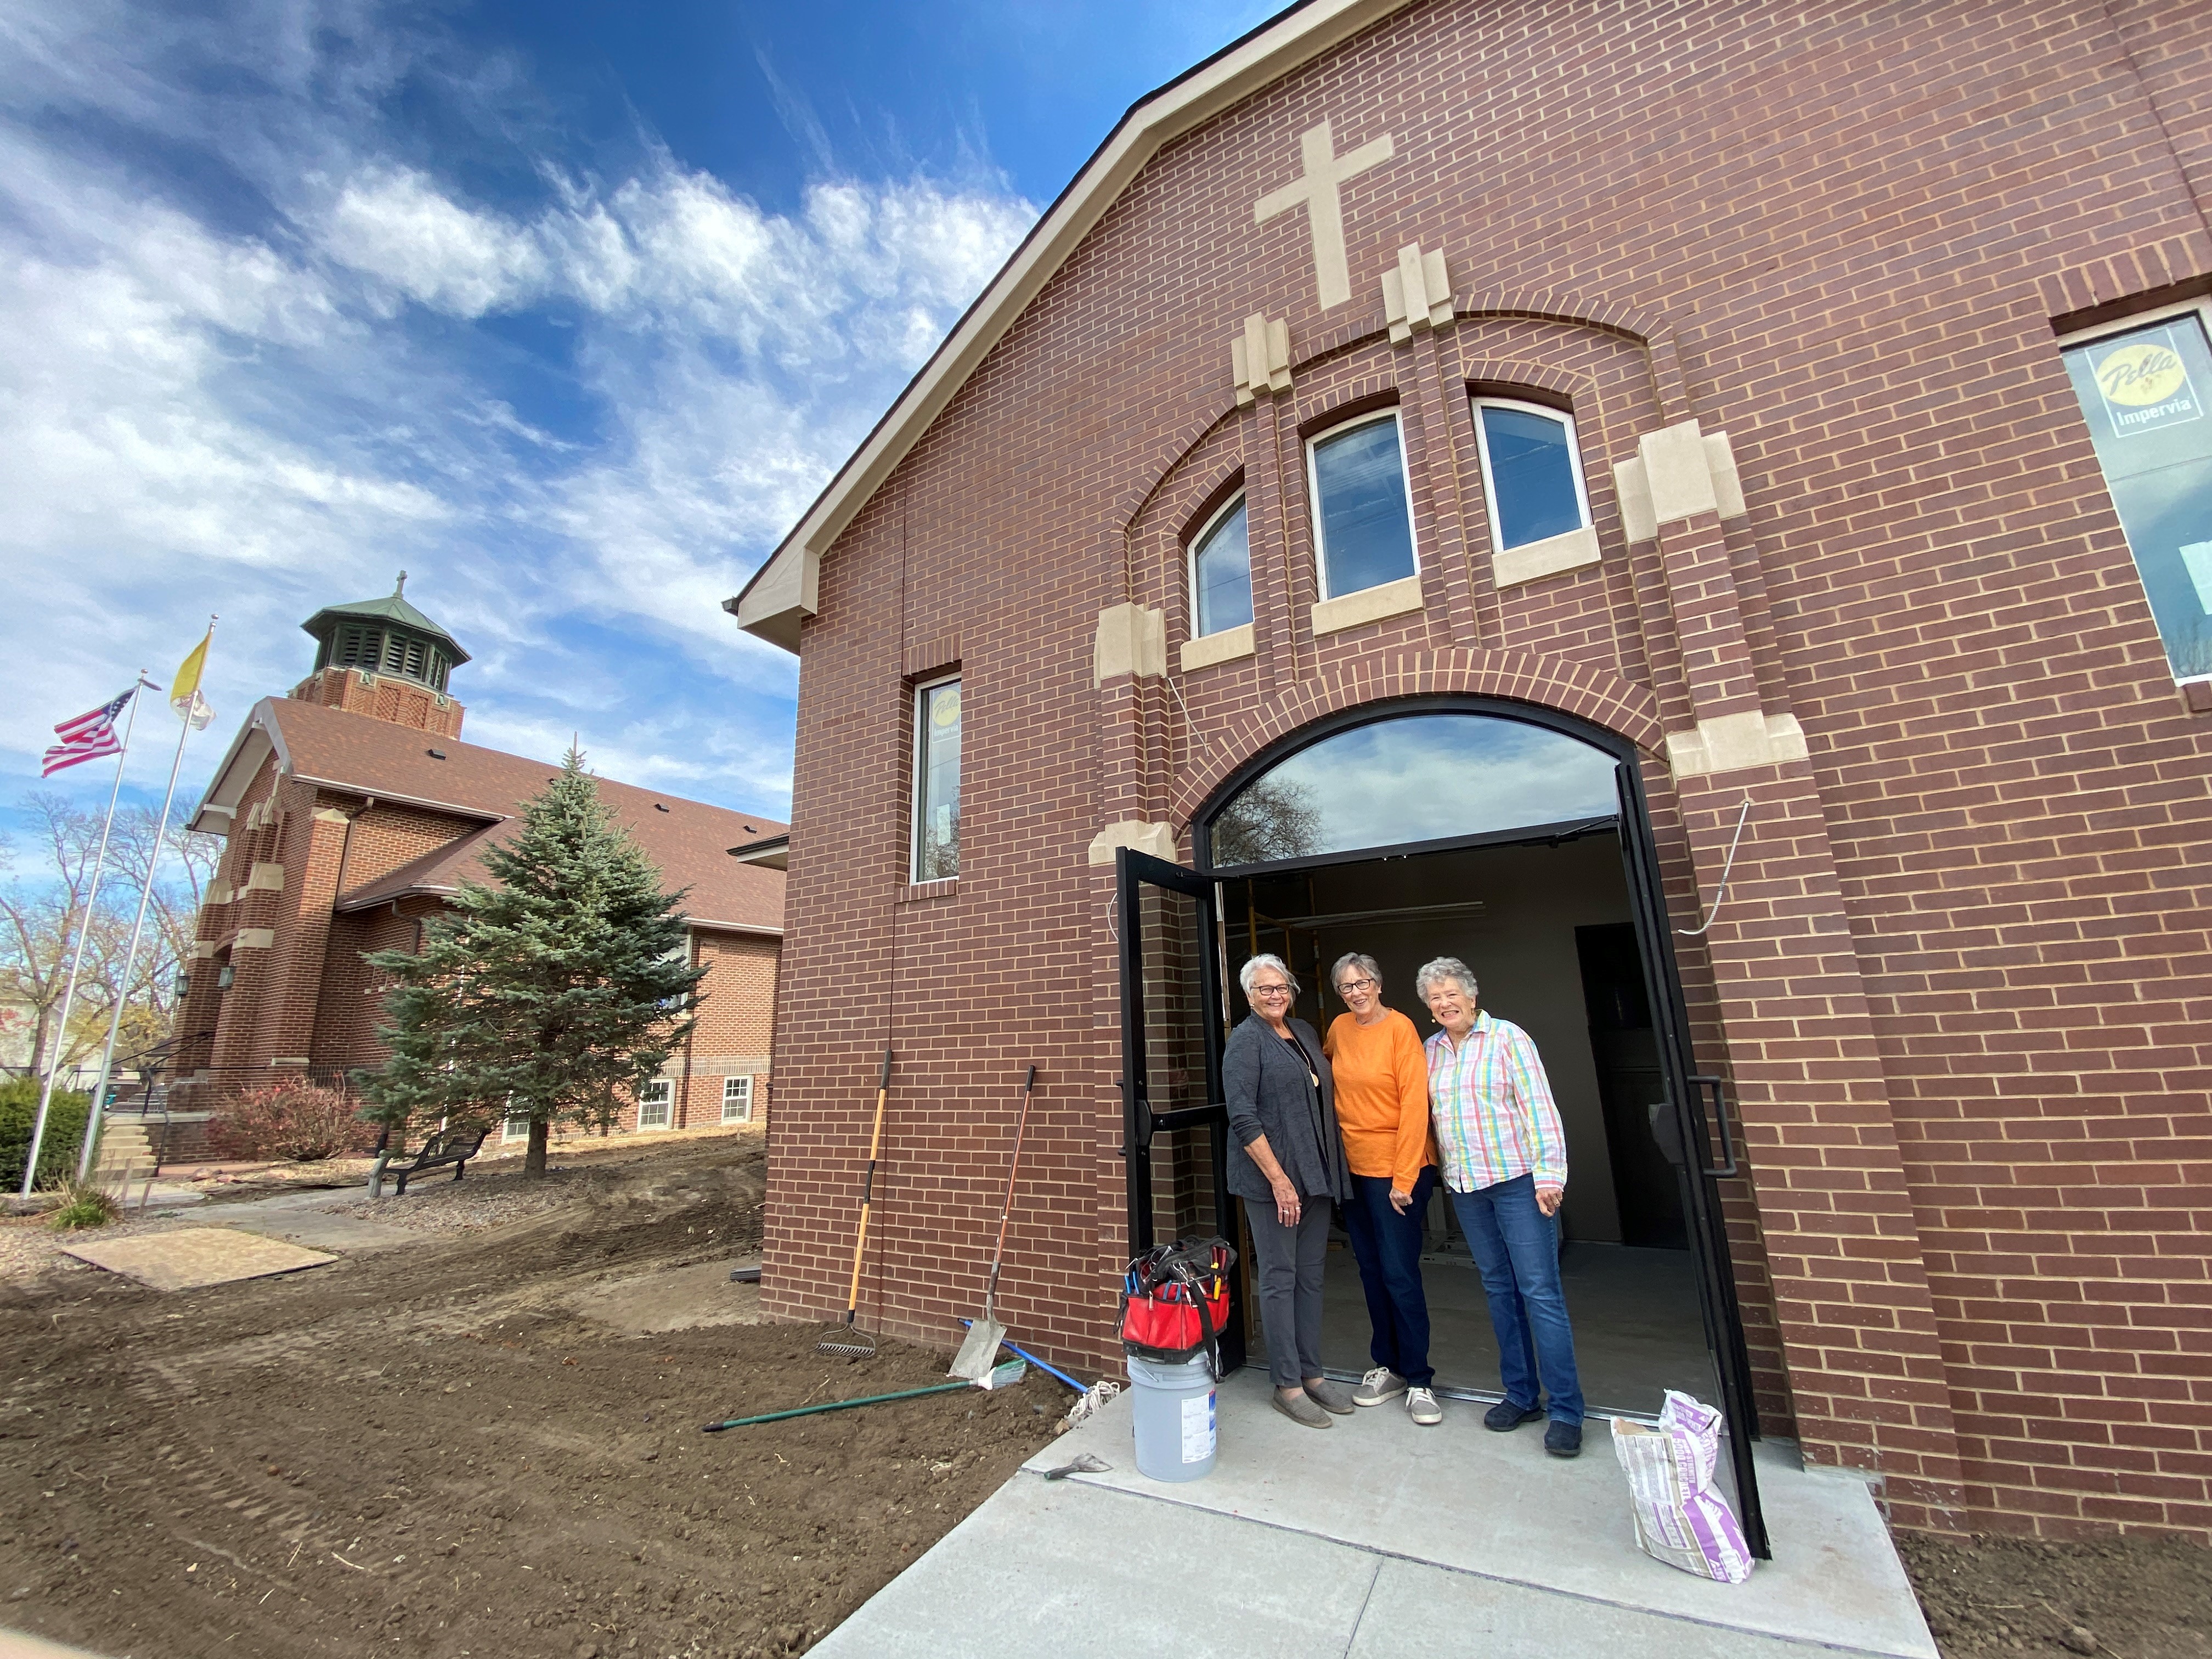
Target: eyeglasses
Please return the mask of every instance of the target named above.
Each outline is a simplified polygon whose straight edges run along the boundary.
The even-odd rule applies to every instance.
[[[1338,988],[1340,993],[1373,991],[1379,988],[1379,981],[1371,978],[1361,978],[1341,982]]]
[[[1255,997],[1290,996],[1293,994],[1291,988],[1286,985],[1275,984],[1272,985],[1256,985],[1251,988],[1249,994]]]

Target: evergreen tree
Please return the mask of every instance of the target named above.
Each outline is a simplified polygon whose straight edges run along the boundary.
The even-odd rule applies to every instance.
[[[380,1117],[396,1129],[444,1116],[479,1120],[528,1113],[531,1131],[525,1173],[543,1175],[551,1124],[605,1125],[623,1091],[655,1074],[691,1029],[702,968],[690,964],[679,894],[662,890],[660,872],[611,815],[573,747],[559,775],[526,804],[519,830],[483,858],[494,885],[464,881],[449,913],[428,922],[421,952],[381,951],[366,958],[397,981],[386,1006],[393,1023],[380,1032],[392,1058],[361,1082]]]

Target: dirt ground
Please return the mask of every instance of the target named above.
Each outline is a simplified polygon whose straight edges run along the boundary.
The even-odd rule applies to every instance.
[[[1978,1659],[2014,1653],[2112,1655],[2117,1659],[2202,1659],[2212,1655],[2212,1550],[2185,1540],[2136,1535],[2073,1544],[2000,1536],[1953,1540],[1910,1533],[1898,1534],[1899,1549],[1945,1659]]]
[[[890,1345],[872,1362],[828,1360],[814,1352],[815,1328],[750,1322],[757,1291],[728,1283],[727,1263],[757,1255],[763,1170],[757,1135],[563,1158],[562,1207],[475,1228],[420,1227],[407,1243],[293,1275],[167,1294],[81,1267],[0,1286],[0,1625],[140,1659],[219,1656],[756,1656],[801,1652],[971,1510],[1049,1436],[1070,1395],[1041,1375],[996,1395],[969,1391],[706,1436],[709,1419],[943,1382],[944,1355]],[[460,1188],[432,1188],[424,1206],[500,1206],[520,1172],[472,1172]],[[669,1330],[671,1304],[696,1301],[712,1325]],[[180,1223],[222,1224],[223,1205],[209,1203]]]

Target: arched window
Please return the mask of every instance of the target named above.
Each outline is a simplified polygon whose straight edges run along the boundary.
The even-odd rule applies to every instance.
[[[1475,399],[1486,494],[1488,501],[1493,550],[1501,552],[1583,529],[1590,520],[1571,416],[1534,404],[1492,398]]]
[[[1443,841],[1610,817],[1619,811],[1614,755],[1553,727],[1507,716],[1467,713],[1419,713],[1373,720],[1328,735],[1295,752],[1243,786],[1214,816],[1210,830],[1211,863],[1217,868]]]
[[[1189,556],[1194,638],[1246,625],[1253,621],[1247,501],[1241,494],[1212,517],[1192,544]]]
[[[1309,446],[1309,468],[1322,598],[1326,600],[1413,576],[1416,569],[1408,491],[1397,411],[1390,410],[1317,436]]]

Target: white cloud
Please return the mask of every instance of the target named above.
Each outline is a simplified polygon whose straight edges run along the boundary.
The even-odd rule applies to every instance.
[[[455,681],[477,740],[580,728],[605,770],[782,811],[792,667],[719,611],[1033,221],[1030,205],[991,183],[956,187],[926,178],[819,182],[791,213],[771,212],[647,143],[623,177],[596,179],[561,155],[525,155],[529,186],[489,200],[391,143],[380,101],[413,70],[493,129],[514,70],[394,29],[387,13],[308,0],[253,0],[222,24],[182,24],[156,5],[21,5],[0,24],[0,294],[12,341],[0,358],[0,452],[9,454],[9,512],[0,519],[0,603],[40,629],[46,672],[0,735],[17,769],[45,745],[46,724],[108,695],[141,661],[163,675],[213,610],[224,615],[211,679],[223,720],[295,680],[307,663],[297,622],[322,604],[387,591],[393,572],[477,656]],[[564,344],[520,349],[503,329],[517,320]]]

